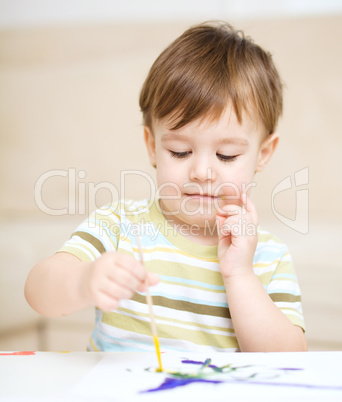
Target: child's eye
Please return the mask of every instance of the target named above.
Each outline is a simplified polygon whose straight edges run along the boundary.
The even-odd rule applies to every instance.
[[[223,155],[218,153],[216,154],[218,158],[222,161],[226,162],[230,162],[235,161],[238,156],[239,155]]]
[[[177,158],[181,158],[179,159],[187,157],[191,152],[189,151],[181,152],[177,152],[170,150],[171,156]]]

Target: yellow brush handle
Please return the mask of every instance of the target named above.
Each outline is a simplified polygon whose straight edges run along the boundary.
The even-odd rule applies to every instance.
[[[159,340],[158,336],[153,336],[155,346],[158,360],[159,366],[158,372],[159,371],[163,371],[161,359],[160,347]]]

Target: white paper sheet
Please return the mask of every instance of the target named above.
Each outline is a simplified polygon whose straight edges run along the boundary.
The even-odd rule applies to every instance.
[[[157,368],[156,355],[149,353],[108,353],[72,390],[73,395],[91,398],[108,398],[112,401],[128,402],[141,401],[177,401],[246,401],[307,401],[342,401],[342,352],[314,352],[312,353],[239,353],[227,354],[219,353],[209,356],[189,353],[185,354],[163,353],[162,358],[164,369],[175,370],[180,370],[191,373],[198,372],[200,366],[181,363],[183,358],[202,362],[211,357],[213,365],[222,366],[230,363],[241,368],[235,372],[229,374],[219,373],[209,379],[219,379],[226,382],[220,384],[196,383],[173,389],[164,390],[156,392],[142,393],[142,391],[158,387],[168,375],[151,371],[146,371],[146,367]],[[244,380],[249,374],[256,374],[252,380]],[[285,369],[302,369],[300,370],[278,370]],[[253,366],[242,369],[246,365]]]

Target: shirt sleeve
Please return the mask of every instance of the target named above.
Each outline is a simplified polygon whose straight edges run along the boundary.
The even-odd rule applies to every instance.
[[[96,210],[83,222],[78,226],[71,236],[57,252],[67,252],[72,254],[79,258],[81,261],[88,262],[93,261],[100,257],[105,252],[116,251],[120,235],[121,225],[121,218],[117,211],[117,207],[115,204],[110,206],[106,206]]]
[[[293,265],[291,256],[288,250],[286,249],[275,269],[266,290],[269,295],[278,308],[284,313],[293,324],[299,326],[305,333],[305,326],[302,308],[301,293],[296,274]]]

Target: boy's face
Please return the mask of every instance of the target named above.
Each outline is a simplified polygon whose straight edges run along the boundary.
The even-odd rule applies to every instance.
[[[145,139],[149,154],[151,163],[156,166],[157,174],[157,184],[161,200],[160,204],[167,219],[172,222],[179,224],[196,225],[203,227],[208,223],[211,227],[215,222],[216,210],[226,204],[232,204],[241,205],[241,195],[243,191],[248,191],[255,185],[253,181],[255,172],[260,171],[270,158],[278,142],[278,136],[274,134],[267,136],[261,123],[257,124],[244,115],[241,126],[232,108],[227,108],[218,121],[211,121],[205,118],[197,120],[175,131],[170,130],[166,121],[158,121],[153,124],[153,134],[149,127],[145,127]]]

